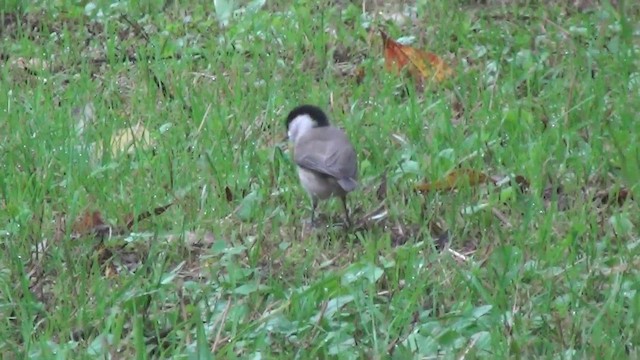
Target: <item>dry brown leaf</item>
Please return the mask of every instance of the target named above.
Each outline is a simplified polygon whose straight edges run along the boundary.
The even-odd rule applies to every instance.
[[[74,236],[81,236],[89,234],[98,235],[102,236],[108,234],[112,230],[111,226],[106,223],[103,219],[102,214],[98,211],[86,211],[79,216],[78,216],[74,222],[72,227],[72,231]]]
[[[211,247],[214,243],[216,239],[214,233],[207,231],[203,233],[199,232],[188,231],[183,234],[179,235],[172,235],[167,238],[168,241],[176,241],[182,239],[184,239],[185,244],[191,249],[195,249],[198,248],[203,249],[207,249]]]
[[[433,217],[429,222],[429,229],[432,237],[435,241],[435,248],[440,251],[444,250],[450,242],[450,232],[443,227],[444,221],[438,217]]]
[[[609,190],[601,190],[596,193],[593,199],[594,201],[598,201],[601,204],[613,204],[614,202],[621,206],[629,199],[633,200],[633,195],[628,188],[622,187],[617,192],[613,192]]]
[[[365,71],[363,67],[361,66],[360,66],[356,68],[353,75],[355,79],[357,84],[361,84],[363,82],[365,75]]]
[[[36,58],[28,59],[28,60],[22,57],[20,57],[11,61],[10,62],[10,66],[17,69],[35,72],[49,70],[49,63],[41,59]]]
[[[114,255],[111,249],[106,246],[104,242],[100,242],[94,247],[93,251],[94,257],[102,269],[105,277],[110,278],[114,277],[118,275],[118,271],[113,263],[112,259]]]
[[[227,202],[232,202],[234,198],[231,189],[227,186],[225,186],[225,195]]]
[[[105,266],[104,276],[107,278],[113,278],[117,276],[118,274],[118,272],[115,266],[111,263],[107,263]]]
[[[470,186],[476,186],[492,180],[485,174],[472,169],[457,169],[450,172],[442,179],[432,182],[421,183],[415,186],[416,190],[423,192],[449,190],[453,190],[462,184],[467,184]]]
[[[382,175],[381,178],[380,184],[376,192],[376,193],[378,200],[382,201],[382,200],[386,199],[387,195],[387,171],[385,170]]]
[[[519,186],[521,191],[524,192],[528,191],[529,187],[530,187],[530,183],[524,176],[520,175],[516,175],[515,180],[516,182]]]
[[[419,81],[427,80],[433,78],[440,82],[453,75],[453,70],[439,57],[433,53],[413,48],[409,46],[403,45],[390,38],[386,33],[380,30],[380,33],[383,41],[385,66],[388,71],[392,71],[399,72],[406,67],[415,79]]]

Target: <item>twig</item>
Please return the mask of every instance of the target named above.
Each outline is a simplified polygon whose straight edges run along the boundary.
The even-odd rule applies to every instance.
[[[137,34],[142,36],[147,42],[148,43],[150,42],[150,38],[144,29],[136,22],[131,21],[127,15],[126,14],[122,14],[120,18],[132,27],[133,27],[135,31]]]
[[[392,341],[387,347],[387,352],[389,355],[393,355],[394,350],[397,344],[407,339],[410,334],[415,330],[415,327],[418,322],[419,316],[418,312],[414,312],[413,317],[411,324],[411,326],[409,330],[404,337],[399,336]]]
[[[492,208],[492,211],[493,215],[497,217],[506,227],[510,228],[514,227],[513,226],[502,212],[495,208]]]
[[[153,43],[150,40],[150,38],[144,29],[136,22],[130,20],[128,16],[123,14],[119,18],[133,28],[135,33],[143,37],[145,41],[147,46],[155,47]],[[164,97],[171,100],[174,100],[174,96],[168,92],[167,87],[161,79],[150,69],[148,70],[153,80],[156,85],[162,92]]]
[[[211,350],[215,353],[217,347],[220,342],[222,329],[224,328],[224,322],[226,319],[232,303],[233,302],[228,299],[227,300],[227,305],[224,310],[222,314],[218,319],[215,324],[219,327],[218,328],[214,342],[212,345]]]
[[[157,75],[151,70],[149,68],[149,71],[152,76],[152,78],[157,87],[160,89],[163,94],[164,97],[168,99],[172,100],[174,99],[173,95],[169,93],[166,86],[163,81],[159,79]]]
[[[461,360],[465,359],[466,356],[472,347],[474,347],[474,346],[478,339],[478,337],[476,337],[472,339],[472,340],[469,344],[465,349],[465,350],[461,356],[457,359]]]
[[[146,211],[140,214],[135,218],[131,220],[127,223],[126,228],[131,231],[132,226],[136,223],[146,219],[152,216],[152,214],[157,216],[163,213],[174,204],[170,203],[156,208],[151,212],[152,211]]]
[[[455,257],[463,261],[468,261],[468,257],[450,248],[447,248],[447,251]]]
[[[208,105],[197,130],[195,136],[197,136],[201,131],[205,121],[208,116],[212,104],[210,104]]]

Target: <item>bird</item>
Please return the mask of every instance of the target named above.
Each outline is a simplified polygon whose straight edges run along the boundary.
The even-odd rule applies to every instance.
[[[299,179],[302,186],[310,196],[312,208],[311,215],[311,225],[315,226],[315,213],[319,201],[338,196],[342,202],[347,226],[352,226],[347,205],[347,194],[355,190],[358,185],[358,165],[356,152],[351,142],[344,131],[337,127],[332,126],[323,110],[314,105],[305,104],[296,107],[288,113],[286,123],[288,140],[293,143],[293,158],[296,165]]]

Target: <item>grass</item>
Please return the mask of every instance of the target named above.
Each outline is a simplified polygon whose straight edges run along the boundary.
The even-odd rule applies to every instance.
[[[640,7],[632,2],[589,4],[586,8],[537,2],[480,5],[453,1],[382,4],[362,4],[319,2],[267,3],[258,10],[234,14],[222,28],[219,20],[233,8],[212,1],[156,2],[7,2],[0,6],[0,89],[0,236],[0,351],[4,358],[449,358],[637,358],[640,335],[639,210],[635,197],[640,177],[640,71]],[[351,137],[359,155],[362,187],[349,198],[352,212],[358,220],[383,205],[388,215],[379,223],[365,221],[359,229],[346,232],[338,228],[311,230],[303,225],[310,215],[309,202],[299,185],[288,150],[281,151],[286,112],[299,103],[319,104]],[[439,54],[456,69],[454,78],[417,92],[408,78],[385,73],[378,26],[394,37],[414,36],[413,45]],[[496,177],[518,174],[529,184],[522,192],[514,181],[505,185],[460,186],[455,190],[416,194],[414,184],[440,179],[458,166]],[[148,142],[139,136],[127,152],[112,143],[129,139],[136,124],[147,130]],[[330,223],[340,216],[340,203],[323,202],[319,210]],[[169,203],[173,205],[161,213],[132,221]],[[388,194],[381,200],[375,195],[382,182]]]

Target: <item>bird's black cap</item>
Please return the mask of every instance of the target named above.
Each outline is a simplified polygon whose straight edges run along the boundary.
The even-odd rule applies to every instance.
[[[295,108],[288,114],[286,122],[287,130],[291,122],[297,117],[301,115],[307,115],[316,122],[316,127],[320,127],[329,126],[329,122],[326,115],[319,107],[312,105],[304,104],[306,105],[301,105]]]

